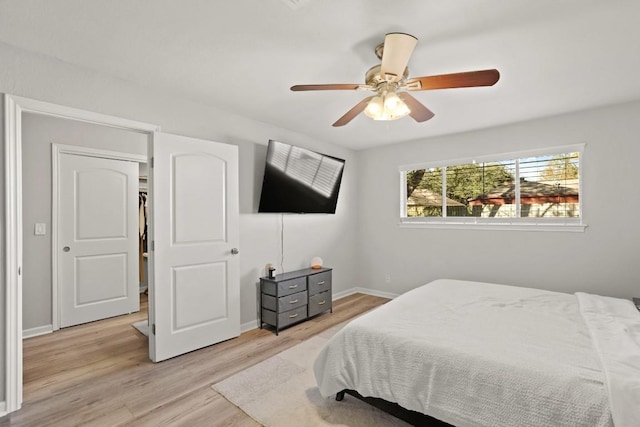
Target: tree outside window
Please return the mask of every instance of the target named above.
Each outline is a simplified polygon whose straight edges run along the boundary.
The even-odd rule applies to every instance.
[[[580,217],[579,190],[579,152],[572,152],[520,158],[513,160],[459,164],[406,171],[406,217],[475,217],[498,218],[533,217],[539,218],[558,217]]]

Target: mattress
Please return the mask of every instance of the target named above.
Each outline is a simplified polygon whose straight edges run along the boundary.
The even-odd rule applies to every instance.
[[[585,323],[578,296],[536,289],[445,279],[435,281],[406,293],[373,311],[351,322],[334,336],[316,359],[314,368],[319,390],[325,398],[345,389],[352,389],[364,396],[381,398],[457,426],[612,426],[635,425],[637,410],[621,402],[628,412],[613,416],[611,398],[632,391],[626,400],[633,400],[640,389],[636,381],[622,387],[623,393],[612,393],[602,356],[593,342],[593,327]],[[635,351],[633,336],[625,345],[628,354]],[[627,359],[617,362],[616,372],[622,366],[635,364]],[[640,313],[629,314],[629,322],[640,321]]]

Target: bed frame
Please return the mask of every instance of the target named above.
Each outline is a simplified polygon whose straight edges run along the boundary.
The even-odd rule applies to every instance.
[[[414,426],[433,427],[454,427],[449,424],[422,413],[406,409],[397,404],[380,398],[370,397],[364,397],[354,390],[346,389],[337,393],[335,397],[336,401],[343,401],[345,394],[348,394],[394,416]]]

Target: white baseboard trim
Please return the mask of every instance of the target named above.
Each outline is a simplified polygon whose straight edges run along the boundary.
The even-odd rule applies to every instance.
[[[53,326],[51,325],[44,325],[46,326],[42,326],[28,329],[24,330],[22,334],[24,340],[25,339],[46,334],[54,332],[53,331]]]
[[[355,287],[332,295],[332,300],[334,301],[338,299],[358,293],[391,299],[395,298],[400,295],[396,294],[367,288]],[[257,319],[241,324],[241,333],[244,333],[250,331],[259,327],[258,322],[260,321]]]
[[[260,321],[257,319],[255,320],[241,324],[241,333],[244,333],[249,331],[255,329],[259,328],[258,322]]]
[[[392,293],[366,288],[359,287],[355,287],[332,295],[332,299],[335,300],[358,293],[360,293],[384,298],[393,299],[400,295]]]
[[[0,401],[0,417],[2,417],[8,414],[6,410],[6,401]]]

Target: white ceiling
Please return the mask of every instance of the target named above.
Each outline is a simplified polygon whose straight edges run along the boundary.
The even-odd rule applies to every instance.
[[[640,0],[398,0],[392,1],[370,0],[111,0],[0,0],[0,41],[162,91],[351,148],[358,149],[493,126],[638,99],[640,99]],[[288,88],[295,84],[324,83],[364,83],[364,72],[379,62],[373,51],[387,32],[406,32],[420,39],[409,64],[410,77],[491,68],[501,71],[501,80],[493,87],[414,92],[414,96],[437,114],[429,122],[417,123],[408,117],[394,122],[376,122],[361,114],[345,127],[335,129],[330,125],[369,93],[357,91],[291,92]]]

